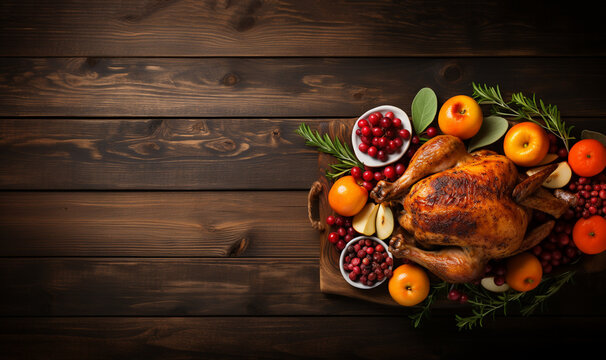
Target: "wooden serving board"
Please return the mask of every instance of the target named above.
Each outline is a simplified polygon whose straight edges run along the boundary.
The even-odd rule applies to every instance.
[[[320,152],[318,162],[318,180],[313,184],[309,198],[309,215],[313,227],[319,230],[321,252],[320,257],[320,288],[322,293],[341,295],[387,305],[398,306],[389,294],[387,287],[387,281],[373,289],[367,290],[355,288],[348,284],[343,278],[339,268],[339,254],[334,245],[327,240],[328,232],[335,231],[325,223],[326,216],[335,215],[328,203],[328,193],[332,184],[324,175],[329,166],[336,159],[329,155]],[[324,124],[319,130],[321,134],[327,133],[332,138],[337,137],[351,145],[351,129],[356,119],[349,120],[333,120]],[[606,270],[606,252],[597,255],[584,257],[577,270],[584,273],[600,272]],[[437,307],[442,304],[447,305],[446,301],[437,301]],[[400,262],[395,258],[394,268],[398,266]]]

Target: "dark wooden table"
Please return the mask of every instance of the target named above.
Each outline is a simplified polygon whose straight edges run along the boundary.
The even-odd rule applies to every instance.
[[[452,308],[437,309],[419,330],[411,327],[407,308],[375,305],[354,299],[319,292],[319,236],[306,217],[308,187],[319,177],[318,154],[293,132],[302,121],[317,129],[334,119],[352,119],[376,105],[391,104],[409,111],[412,98],[421,87],[432,87],[441,103],[453,94],[471,94],[471,82],[499,85],[504,92],[534,93],[559,107],[565,121],[580,128],[605,129],[606,101],[605,31],[601,11],[574,4],[566,7],[538,2],[224,0],[201,1],[25,0],[0,3],[0,359],[330,358],[488,358],[602,350],[606,321],[606,274],[581,275],[546,304],[543,312],[531,317],[501,316],[472,331],[457,331]]]

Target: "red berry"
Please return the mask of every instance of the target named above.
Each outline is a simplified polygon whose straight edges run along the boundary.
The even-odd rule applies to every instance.
[[[371,191],[372,191],[374,187],[373,183],[366,181],[364,181],[362,185],[366,190],[370,192]]]
[[[402,127],[402,123],[401,119],[397,118],[396,118],[392,120],[392,126],[397,129],[398,129]]]
[[[369,137],[372,133],[372,129],[368,126],[365,126],[360,128],[361,132],[361,135],[365,137]]]
[[[393,112],[389,111],[385,113],[384,117],[391,119],[395,119],[393,118],[395,117]]]
[[[387,179],[394,179],[396,175],[396,173],[394,167],[390,165],[391,166],[386,166],[383,171],[383,173]]]
[[[339,239],[339,236],[337,232],[332,232],[328,234],[328,238],[329,242],[334,244],[335,242],[336,244]]]
[[[361,152],[363,153],[367,153],[369,149],[369,145],[365,143],[360,143],[358,147]]]
[[[385,129],[391,127],[392,123],[391,119],[387,117],[385,117],[380,120],[380,126]]]
[[[374,173],[372,171],[368,170],[367,170],[363,172],[362,177],[365,181],[371,181],[374,177]]]
[[[413,136],[411,140],[412,144],[416,144],[415,145],[420,143],[420,138],[416,135],[414,136]]]
[[[403,140],[407,140],[409,139],[411,135],[409,130],[405,129],[402,129],[398,131],[399,135]]]
[[[384,132],[382,128],[378,127],[373,127],[371,132],[374,137],[379,137],[383,136]]]
[[[357,124],[359,128],[368,127],[369,125],[368,121],[365,119],[360,119]]]
[[[434,127],[428,127],[426,131],[427,136],[431,138],[435,137],[438,133],[438,130]]]
[[[379,124],[380,118],[375,112],[368,117],[368,122],[373,126],[375,126]]]
[[[377,157],[378,149],[374,146],[370,146],[367,151],[368,155],[374,158],[375,157]]]
[[[404,173],[406,169],[405,165],[401,163],[397,163],[395,166],[395,171],[398,176],[403,174]]]
[[[351,168],[350,172],[351,176],[352,176],[356,179],[361,179],[362,177],[362,170],[360,167],[356,166],[355,166]]]
[[[334,216],[333,215],[329,215],[326,219],[327,226],[328,225],[333,225],[335,224],[335,220],[336,220]]]
[[[379,171],[378,171],[374,173],[374,179],[377,181],[383,180],[383,174]]]
[[[461,295],[460,291],[457,290],[457,289],[453,289],[449,291],[448,295],[448,299],[452,301],[457,301],[460,299]]]
[[[340,251],[344,249],[346,245],[346,242],[342,239],[338,241],[336,245],[337,249]]]

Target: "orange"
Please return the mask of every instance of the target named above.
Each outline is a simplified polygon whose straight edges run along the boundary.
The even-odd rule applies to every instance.
[[[582,218],[577,221],[573,228],[572,236],[574,243],[580,251],[586,254],[597,254],[606,250],[606,219],[600,216],[596,215],[586,219]]]
[[[447,100],[442,106],[439,112],[438,119],[438,124],[441,131],[445,134],[452,135],[464,140],[473,137],[479,131],[483,121],[483,116],[482,111],[478,103],[471,97],[464,95],[457,95]]]
[[[521,122],[509,129],[505,136],[503,145],[505,155],[517,165],[527,167],[536,166],[544,159],[548,152],[550,145],[549,139],[544,129],[535,123],[531,122]]]
[[[538,286],[542,278],[542,265],[536,256],[528,252],[523,252],[508,259],[506,263],[506,271],[505,280],[508,285],[515,290],[523,292],[531,290]]]
[[[594,176],[603,171],[606,166],[606,149],[602,143],[594,139],[584,139],[577,142],[569,151],[568,160],[569,164],[574,172],[579,176],[588,177]]]
[[[391,296],[398,304],[405,306],[413,306],[421,302],[428,296],[430,288],[430,283],[429,278],[425,270],[418,266],[413,264],[406,264],[398,266],[393,272],[393,275],[390,279],[388,285],[388,289]]]
[[[361,211],[368,199],[368,191],[357,183],[352,175],[340,177],[332,186],[328,195],[328,201],[331,208],[340,215],[349,217],[355,215]]]

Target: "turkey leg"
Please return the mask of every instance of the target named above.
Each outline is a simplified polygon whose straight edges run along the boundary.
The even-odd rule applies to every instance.
[[[428,141],[419,148],[411,160],[408,167],[402,176],[393,183],[387,182],[383,180],[378,182],[376,186],[372,191],[370,196],[378,203],[400,197],[408,191],[411,186],[419,180],[429,175],[443,171],[454,166],[471,156],[467,151],[462,141],[456,137],[447,135],[441,135],[435,137]]]
[[[407,259],[422,266],[443,280],[450,283],[463,283],[472,281],[478,279],[482,274],[485,268],[487,261],[478,256],[469,248],[450,247],[435,251],[429,251],[420,249],[407,243],[404,235],[400,233],[393,237],[390,242],[389,250],[395,257]]]

